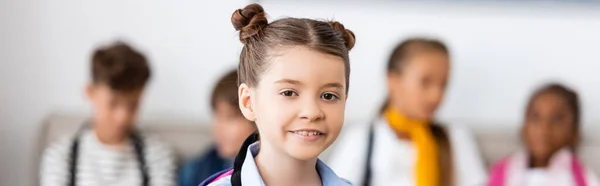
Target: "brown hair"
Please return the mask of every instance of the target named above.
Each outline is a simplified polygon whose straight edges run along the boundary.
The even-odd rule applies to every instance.
[[[148,63],[146,59],[142,54],[126,44],[122,42],[116,42],[114,44],[96,49],[92,56],[91,63],[91,78],[93,83],[98,84],[107,84],[111,89],[119,91],[133,91],[143,89],[150,77],[151,71]]]
[[[393,50],[388,60],[386,68],[387,73],[402,73],[404,67],[411,57],[418,53],[435,52],[441,53],[445,55],[449,55],[449,52],[445,44],[438,40],[422,38],[410,38],[397,45]],[[434,122],[430,124],[430,130],[436,139],[438,147],[438,164],[440,168],[440,185],[447,186],[456,185],[454,175],[454,165],[452,155],[452,150],[447,132],[444,127]],[[386,99],[379,112],[383,113],[389,106],[389,99]]]
[[[344,61],[346,80],[346,93],[348,90],[350,69],[348,51],[354,46],[355,40],[354,34],[340,23],[335,21],[327,22],[301,18],[284,18],[268,23],[264,9],[259,4],[250,4],[244,8],[234,11],[231,20],[233,25],[239,32],[240,41],[244,44],[240,57],[239,70],[239,79],[238,83],[244,83],[250,86],[256,86],[259,81],[260,74],[266,69],[265,62],[276,48],[291,46],[302,46],[307,47],[313,50],[341,57]]]
[[[431,39],[421,38],[411,38],[399,44],[394,48],[392,54],[388,60],[387,67],[387,73],[401,73],[404,66],[406,62],[409,58],[418,53],[429,52],[439,52],[449,56],[449,52],[446,46],[440,41]]]
[[[231,70],[220,78],[217,83],[212,92],[211,97],[211,110],[215,111],[219,102],[225,102],[239,114],[241,115],[241,111],[239,110],[238,103],[238,93],[237,78],[238,80],[237,70]]]

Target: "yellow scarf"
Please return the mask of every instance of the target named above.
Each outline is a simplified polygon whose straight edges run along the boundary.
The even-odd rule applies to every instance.
[[[417,186],[439,186],[439,181],[440,177],[438,161],[438,149],[436,141],[430,130],[427,122],[417,121],[411,120],[407,118],[398,111],[393,109],[386,109],[385,116],[389,124],[393,130],[408,133],[417,151],[416,170],[416,178],[415,182]]]

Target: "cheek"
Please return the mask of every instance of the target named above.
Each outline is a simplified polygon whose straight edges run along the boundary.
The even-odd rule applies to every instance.
[[[97,96],[93,102],[95,104],[93,105],[95,114],[102,117],[103,118],[109,118],[115,114],[112,113],[114,113],[116,109],[111,105],[111,99],[105,96],[99,96],[98,98]]]
[[[257,120],[261,123],[269,123],[269,125],[276,125],[282,122],[290,117],[294,115],[295,110],[297,101],[287,99],[275,93],[271,94],[260,92],[256,95],[255,104],[256,107],[255,112],[257,116]],[[280,122],[274,122],[278,120]]]
[[[235,123],[235,128],[231,130],[234,130],[236,134],[236,136],[243,136],[243,138],[249,137],[248,136],[252,133],[253,133],[255,129],[251,126],[253,125],[244,120],[240,120]]]
[[[548,153],[553,147],[551,146],[555,146],[556,142],[555,143],[555,138],[551,137],[551,135],[540,126],[539,125],[531,124],[532,125],[527,125],[524,132],[524,138],[527,145],[530,149],[533,152],[539,155],[539,154]]]
[[[557,127],[550,132],[552,133],[549,133],[553,136],[551,137],[556,145],[564,145],[570,143],[573,135],[573,132],[571,128],[561,126],[562,127]]]
[[[94,112],[97,112],[95,113],[103,118],[109,118],[115,114],[112,114],[114,109],[112,109],[109,105],[105,104],[99,104],[95,106],[95,108]]]
[[[218,138],[223,135],[223,132],[224,130],[221,123],[220,125],[220,122],[214,122],[212,126],[212,131],[216,138]]]
[[[542,129],[536,126],[536,124],[526,124],[524,131],[524,134],[526,139],[530,139],[543,138],[543,133]]]
[[[423,96],[423,91],[421,87],[417,81],[413,80],[404,84],[404,87],[401,87],[403,91],[403,95],[400,96],[400,99],[409,107],[406,109],[412,109],[419,108],[419,106],[423,100],[422,98]]]
[[[332,104],[327,104],[324,106],[322,106],[323,112],[324,112],[327,126],[331,132],[339,133],[343,125],[345,116],[345,102],[343,101],[338,102],[340,103]]]
[[[256,123],[262,137],[264,135],[265,137],[277,135],[282,128],[288,121],[293,114],[294,105],[293,103],[282,99],[276,96],[258,95],[255,104],[256,107],[254,111],[256,116]]]
[[[327,105],[323,107],[325,109],[323,109],[326,115],[326,116],[330,116],[332,117],[327,119],[331,119],[335,121],[343,121],[345,113],[345,102],[343,101],[339,101],[339,103]]]
[[[217,125],[216,130],[216,137],[217,139],[230,145],[234,145],[235,144],[230,144],[235,142],[237,138],[244,138],[244,139],[248,136],[239,136],[239,132],[235,126],[231,124],[220,124],[222,125]]]

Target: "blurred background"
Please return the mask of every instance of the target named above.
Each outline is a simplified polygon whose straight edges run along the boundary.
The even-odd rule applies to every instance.
[[[38,135],[42,129],[44,119],[53,112],[89,114],[89,107],[84,96],[84,87],[89,77],[89,57],[95,47],[119,39],[129,42],[149,57],[154,73],[142,106],[142,121],[157,118],[174,118],[204,125],[210,120],[209,95],[214,82],[224,71],[236,67],[241,45],[230,22],[231,12],[255,1],[241,0],[197,1],[146,1],[138,0],[82,1],[70,0],[48,1],[18,1],[2,0],[0,6],[0,115],[0,185],[35,185],[36,173]],[[537,86],[550,81],[564,82],[577,90],[583,101],[583,128],[600,128],[600,104],[600,1],[407,1],[380,0],[376,1],[320,1],[260,0],[271,20],[285,16],[336,19],[357,35],[357,43],[351,54],[352,67],[350,93],[346,112],[347,122],[371,119],[385,96],[384,77],[384,65],[393,46],[403,39],[412,36],[430,36],[446,42],[452,53],[452,71],[448,94],[438,115],[441,121],[468,121],[485,128],[519,126],[527,98]]]

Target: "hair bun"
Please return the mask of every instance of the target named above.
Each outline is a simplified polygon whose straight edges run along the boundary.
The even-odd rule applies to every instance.
[[[231,21],[235,29],[239,31],[240,41],[245,44],[248,39],[253,37],[257,35],[262,29],[268,25],[268,21],[267,20],[266,15],[262,6],[258,4],[250,4],[243,8],[244,9],[239,9],[233,12],[231,19]]]
[[[347,50],[351,50],[354,46],[355,42],[355,36],[353,32],[351,30],[345,29],[344,25],[336,21],[329,21],[331,22],[327,22],[331,25],[333,29],[338,31],[342,36],[345,42],[345,47],[346,45]]]

